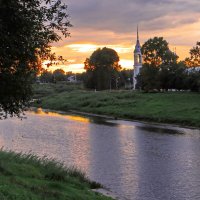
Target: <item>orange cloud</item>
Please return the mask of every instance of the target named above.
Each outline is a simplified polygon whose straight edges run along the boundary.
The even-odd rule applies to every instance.
[[[96,29],[94,23],[94,27],[87,28],[77,27],[72,29],[71,33],[73,37],[65,39],[57,44],[53,44],[52,51],[59,55],[61,55],[69,61],[63,66],[55,66],[51,69],[62,68],[66,71],[83,72],[83,64],[86,58],[90,57],[93,51],[94,51],[98,48],[107,47],[115,49],[120,57],[120,63],[123,68],[127,68],[131,69],[133,65],[133,52],[136,40],[136,36],[135,27],[132,28],[132,32],[119,32],[108,30],[100,30]],[[200,27],[200,19],[197,14],[195,14],[196,22],[187,24],[188,23],[179,24],[180,20],[177,18],[178,21],[176,22],[177,26],[169,27],[171,28],[149,30],[147,31],[143,29],[143,23],[141,22],[140,39],[141,45],[147,40],[155,36],[163,36],[169,43],[171,51],[176,47],[176,51],[180,58],[182,60],[189,55],[189,51],[196,43],[200,37],[200,29],[197,28]],[[173,17],[165,16],[162,20],[158,17],[157,22],[160,20],[169,21],[173,23]],[[187,15],[183,16],[180,15],[182,21],[187,20]]]

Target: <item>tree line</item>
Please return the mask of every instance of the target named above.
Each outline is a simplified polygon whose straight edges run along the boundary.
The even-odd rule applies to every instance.
[[[140,73],[137,78],[137,83],[136,88],[147,92],[157,91],[180,90],[200,91],[200,68],[196,68],[200,65],[199,61],[200,59],[200,43],[197,41],[197,45],[190,50],[190,56],[183,61],[178,61],[178,55],[170,50],[167,41],[160,37],[154,37],[154,38],[147,40],[142,47],[143,62],[143,66]],[[89,89],[100,90],[108,90],[124,88],[127,89],[131,89],[133,84],[133,70],[122,69],[122,68],[119,64],[119,57],[116,51],[112,49],[104,47],[93,52],[90,58],[86,58],[84,65],[85,73],[74,74],[71,72],[66,73],[61,69],[57,69],[53,72],[45,70],[41,73],[40,80],[42,82],[50,82],[55,83],[59,81],[67,81],[68,76],[76,76],[76,80],[83,82],[85,87]]]
[[[81,74],[77,74],[70,71],[71,72],[66,72],[62,69],[57,69],[53,71],[50,71],[46,69],[43,69],[41,73],[36,80],[39,80],[39,82],[44,83],[56,83],[62,81],[69,81],[70,76],[71,78],[71,82],[72,80],[75,81],[79,81],[81,80],[80,75],[81,77]]]
[[[148,92],[153,91],[157,91],[180,90],[200,91],[200,42],[197,42],[196,46],[190,50],[190,56],[183,61],[178,61],[178,55],[170,50],[168,42],[161,37],[154,37],[154,38],[147,40],[142,47],[143,63],[140,74],[138,75],[136,88]],[[104,47],[93,52],[89,59],[88,57],[84,63],[86,72],[85,71],[84,81],[85,87],[91,89],[103,90],[108,89],[117,89],[122,86],[127,85],[128,81],[131,85],[132,81],[133,71],[131,70],[122,70],[121,66],[118,64],[119,60],[119,56],[115,50]]]
[[[198,41],[195,47],[190,50],[190,56],[183,61],[178,61],[178,55],[170,50],[167,42],[161,37],[155,37],[146,41],[142,47],[143,61],[143,66],[141,70],[140,74],[137,78],[138,83],[136,87],[145,91],[151,91],[156,90],[158,91],[163,90],[167,91],[171,89],[179,90],[183,90],[200,91],[200,44]]]

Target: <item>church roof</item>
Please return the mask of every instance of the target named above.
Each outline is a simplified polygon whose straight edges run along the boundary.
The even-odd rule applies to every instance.
[[[141,46],[139,40],[139,36],[138,25],[137,28],[137,39],[135,48],[134,53],[141,53]]]
[[[134,52],[136,53],[140,53],[141,52],[141,48],[139,40],[137,40]]]

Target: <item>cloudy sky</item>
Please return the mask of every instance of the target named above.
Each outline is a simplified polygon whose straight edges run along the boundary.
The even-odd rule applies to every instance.
[[[83,63],[86,57],[88,57],[99,47],[110,47],[116,50],[120,57],[122,67],[132,68],[133,62],[133,51],[136,39],[136,32],[137,24],[139,24],[140,38],[141,45],[147,40],[155,36],[161,36],[169,42],[172,51],[176,46],[177,55],[178,54],[182,60],[187,56],[190,48],[195,45],[197,41],[200,41],[200,0],[64,0],[68,6],[68,12],[70,15],[70,20],[73,25],[70,29],[71,37],[64,39],[58,43],[53,45],[53,51],[59,55],[63,55],[68,61],[65,66],[60,66],[66,71],[72,71],[77,72],[83,70]]]

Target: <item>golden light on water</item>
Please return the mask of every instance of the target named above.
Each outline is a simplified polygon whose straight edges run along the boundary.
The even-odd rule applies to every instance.
[[[88,118],[77,116],[66,116],[67,119],[81,122],[88,123],[90,122]]]
[[[90,121],[89,119],[84,117],[72,115],[70,115],[59,113],[48,111],[44,111],[43,109],[39,108],[35,111],[38,115],[43,116],[47,117],[45,116],[53,117],[60,117],[75,121],[77,121],[85,123],[89,123]]]

